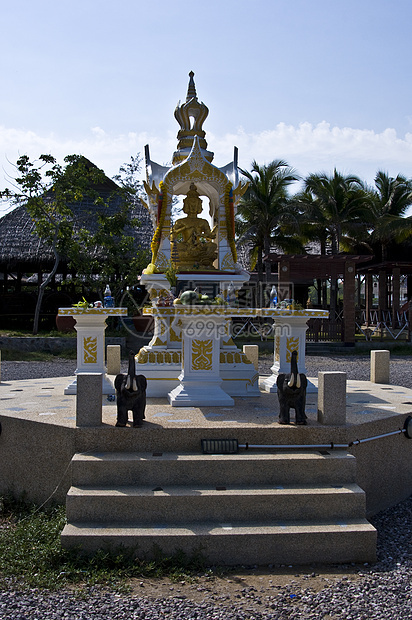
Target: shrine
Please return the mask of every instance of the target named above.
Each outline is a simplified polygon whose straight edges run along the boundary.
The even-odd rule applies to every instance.
[[[170,167],[154,163],[146,146],[148,208],[155,231],[151,243],[152,257],[140,280],[150,292],[151,303],[143,312],[155,320],[154,338],[138,352],[134,370],[132,353],[127,376],[117,370],[104,364],[104,333],[107,316],[127,314],[125,307],[79,305],[59,311],[77,319],[77,376],[3,383],[4,407],[0,415],[3,486],[36,501],[65,500],[67,521],[61,535],[62,546],[89,554],[127,549],[140,561],[173,556],[200,557],[209,565],[259,565],[374,562],[376,558],[376,531],[366,518],[410,495],[412,468],[409,441],[412,437],[411,390],[389,384],[389,352],[373,351],[370,381],[347,380],[344,372],[323,372],[307,381],[305,367],[305,340],[308,318],[328,316],[328,310],[299,308],[290,300],[273,307],[241,307],[236,296],[250,275],[238,265],[234,237],[234,221],[238,201],[247,188],[238,178],[237,150],[231,163],[221,168],[214,166],[202,126],[208,111],[198,100],[191,72],[186,102],[176,107],[175,116],[180,125],[177,148]],[[275,325],[272,376],[262,376],[259,389],[258,369],[235,345],[230,334],[232,317],[273,318]],[[131,386],[137,396],[137,374],[147,378],[147,419],[134,420],[131,429],[118,401]],[[282,262],[280,284],[285,287],[295,279],[291,268]],[[353,293],[354,264],[347,264],[349,294]],[[176,200],[181,195],[184,213],[177,213]],[[295,424],[290,424],[290,408],[295,409]],[[307,387],[308,396],[306,411],[301,410]],[[116,385],[117,402],[113,399],[111,381]],[[138,398],[146,403],[144,386]],[[208,214],[204,214],[203,201],[208,201]]]
[[[162,166],[151,160],[149,146],[145,147],[147,180],[144,185],[149,199],[147,205],[155,231],[151,245],[152,257],[140,280],[149,291],[152,305],[143,312],[154,317],[155,323],[153,339],[136,355],[137,371],[148,379],[148,396],[167,397],[172,406],[233,405],[233,396],[259,396],[258,375],[251,361],[236,346],[231,336],[231,318],[260,315],[261,308],[236,308],[236,293],[251,277],[237,262],[234,223],[237,204],[249,185],[239,179],[236,146],[232,162],[219,169],[213,163],[213,153],[208,151],[203,124],[208,114],[208,107],[197,98],[193,72],[190,72],[186,103],[176,105],[175,117],[181,127],[177,135],[178,144],[170,167]],[[286,322],[289,335],[282,340],[275,338],[273,377],[264,387],[269,391],[276,390],[276,376],[280,368],[289,365],[292,345],[298,349],[300,366],[304,370],[306,320],[312,316],[326,317],[328,313],[322,310],[300,311],[265,309],[272,318],[281,317],[282,331]],[[198,291],[200,301],[194,305],[182,306],[174,296],[185,290]],[[183,217],[172,218],[172,208],[177,196],[183,196]],[[210,222],[202,215],[203,207],[202,196],[208,202]],[[303,326],[297,333],[295,325],[297,313]],[[293,314],[293,320],[287,320]]]

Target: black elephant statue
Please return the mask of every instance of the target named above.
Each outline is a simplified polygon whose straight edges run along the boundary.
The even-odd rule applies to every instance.
[[[128,415],[129,409],[133,414],[133,427],[141,427],[145,418],[146,396],[147,381],[145,375],[136,375],[135,364],[135,357],[133,352],[129,353],[129,365],[127,374],[118,374],[115,379],[114,386],[116,390],[117,404],[117,418],[116,427],[125,427],[128,422]]]
[[[295,420],[297,425],[307,425],[307,417],[305,413],[307,379],[305,374],[299,373],[297,361],[297,351],[293,351],[291,358],[291,372],[288,374],[283,373],[278,375],[277,382],[277,391],[279,403],[279,424],[290,424],[290,409],[295,409]]]

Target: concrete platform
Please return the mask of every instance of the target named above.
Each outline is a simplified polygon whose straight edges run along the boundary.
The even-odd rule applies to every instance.
[[[353,381],[347,381],[347,423],[343,426],[323,426],[317,422],[317,395],[311,393],[307,397],[308,426],[283,426],[278,424],[278,404],[276,395],[263,392],[260,397],[235,398],[235,407],[174,408],[164,399],[148,399],[144,426],[140,429],[114,427],[116,419],[116,404],[103,397],[102,426],[89,428],[75,428],[75,396],[63,395],[70,377],[59,378],[27,380],[0,383],[0,420],[2,431],[0,438],[0,493],[12,489],[17,494],[24,493],[30,500],[44,502],[52,493],[55,500],[63,502],[71,484],[69,468],[74,453],[97,451],[114,452],[123,451],[146,452],[156,451],[199,452],[201,439],[236,439],[242,444],[307,445],[328,444],[343,444],[401,430],[406,417],[412,412],[412,390],[397,386]],[[357,472],[356,481],[366,493],[367,514],[371,515],[408,497],[412,491],[412,441],[407,440],[403,433],[353,446],[348,451],[357,458]],[[317,378],[310,378],[313,383],[317,384]]]
[[[235,407],[172,407],[166,398],[148,398],[147,403],[145,429],[160,426],[164,428],[237,428],[246,424],[251,427],[282,428],[277,422],[279,408],[276,394],[272,394],[262,391],[260,397],[243,397],[235,398]],[[60,377],[29,380],[0,382],[0,416],[33,421],[71,428],[76,428],[75,419],[76,395],[64,395],[63,391],[72,377]],[[347,426],[355,426],[400,414],[410,414],[412,410],[412,389],[386,384],[347,380]],[[307,394],[306,413],[308,417],[308,426],[305,431],[326,427],[317,422],[317,394]],[[103,395],[102,420],[103,426],[113,426],[116,418],[116,404]],[[317,387],[317,378],[309,379]],[[293,410],[290,416],[293,423]],[[260,383],[266,378],[261,376]]]

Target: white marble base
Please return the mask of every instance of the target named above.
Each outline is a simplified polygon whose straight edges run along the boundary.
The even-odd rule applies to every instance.
[[[202,382],[196,385],[193,381],[189,385],[182,383],[168,394],[168,399],[171,406],[180,407],[225,406],[234,406],[234,400],[223,390],[219,384],[215,383]]]

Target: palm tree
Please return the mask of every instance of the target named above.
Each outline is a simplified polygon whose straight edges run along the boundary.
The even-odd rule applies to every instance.
[[[407,179],[403,176],[398,174],[396,178],[391,177],[386,173],[382,171],[378,171],[375,180],[375,188],[370,190],[371,204],[371,226],[372,230],[371,237],[371,242],[372,246],[380,246],[381,261],[388,260],[388,254],[390,247],[393,242],[401,242],[412,235],[412,217],[405,217],[408,208],[412,205],[412,181]]]
[[[350,175],[344,176],[335,169],[332,176],[322,173],[309,175],[304,182],[305,191],[301,196],[301,205],[307,209],[306,215],[308,220],[315,230],[322,231],[331,244],[331,253],[336,254],[349,247],[360,233],[365,231],[365,227],[370,218],[368,195],[362,182],[358,177]]]
[[[298,198],[305,216],[306,223],[303,227],[308,235],[312,234],[314,238],[320,241],[322,250],[326,253],[326,243],[330,242],[331,254],[338,254],[341,250],[346,250],[357,243],[367,233],[367,223],[370,219],[370,208],[368,194],[362,182],[358,177],[351,175],[343,175],[335,169],[333,175],[329,176],[325,173],[311,174],[304,180],[304,190]],[[337,282],[331,282],[330,306],[332,318],[334,317],[337,303]]]
[[[252,241],[254,245],[254,253],[257,261],[258,279],[263,280],[262,254],[269,255],[271,246],[274,241],[282,248],[296,247],[296,240],[288,232],[286,227],[296,218],[288,196],[288,186],[299,179],[298,173],[283,160],[275,160],[267,165],[260,166],[256,161],[252,161],[251,172],[239,169],[249,182],[249,186],[245,195],[240,201],[237,212],[238,213],[237,228],[241,242]],[[266,281],[270,278],[270,261],[266,261]]]

